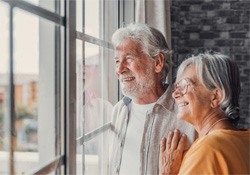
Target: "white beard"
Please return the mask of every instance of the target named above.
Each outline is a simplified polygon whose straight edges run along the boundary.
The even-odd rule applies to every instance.
[[[129,85],[125,83],[120,82],[122,93],[132,99],[141,98],[147,96],[147,94],[149,91],[151,89],[156,87],[154,78],[154,74],[152,70],[148,69],[147,68],[146,74],[147,75],[140,79],[136,78],[137,77],[133,75],[135,78],[135,83]]]

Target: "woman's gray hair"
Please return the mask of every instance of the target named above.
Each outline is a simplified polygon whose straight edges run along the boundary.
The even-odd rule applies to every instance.
[[[237,124],[240,117],[239,114],[239,97],[241,89],[240,84],[239,69],[236,63],[235,63],[227,56],[220,53],[212,53],[214,54],[207,53],[203,53],[205,54],[200,54],[196,56],[193,56],[182,62],[177,72],[177,75],[181,74],[189,65],[193,64],[195,65],[198,78],[203,85],[210,90],[217,88],[221,89],[223,93],[223,97],[222,102],[220,106],[232,123]]]
[[[154,57],[161,53],[164,55],[164,65],[161,77],[162,81],[165,85],[166,79],[166,78],[170,70],[172,64],[171,59],[171,52],[168,47],[166,40],[162,33],[156,29],[145,24],[138,23],[134,23],[119,29],[113,34],[112,39],[113,46],[116,47],[121,43],[124,39],[129,38],[136,42],[140,44],[144,53],[148,55],[150,57],[154,59]]]

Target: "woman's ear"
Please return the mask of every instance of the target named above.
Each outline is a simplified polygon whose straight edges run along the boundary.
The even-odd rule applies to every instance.
[[[217,88],[212,91],[211,102],[211,107],[214,108],[218,107],[221,103],[223,95],[222,90],[218,88]]]
[[[164,60],[165,62],[163,53],[160,53],[154,57],[155,61],[155,72],[160,73],[162,70],[164,66]]]

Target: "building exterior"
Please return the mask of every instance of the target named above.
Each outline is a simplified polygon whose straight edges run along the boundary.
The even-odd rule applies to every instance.
[[[14,77],[14,94],[15,104],[19,106],[22,106],[33,107],[37,104],[38,88],[38,75],[32,74],[16,74]],[[8,76],[7,78],[6,74],[0,74],[0,105],[4,105],[2,104],[6,102],[5,101],[7,95],[9,86],[8,85]]]

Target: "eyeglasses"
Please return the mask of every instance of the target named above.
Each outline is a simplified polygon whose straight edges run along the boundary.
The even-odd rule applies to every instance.
[[[188,87],[189,86],[191,85],[187,79],[183,79],[181,80],[177,83],[174,84],[172,88],[172,92],[174,92],[178,89],[179,92],[183,95],[185,95],[187,93]]]

